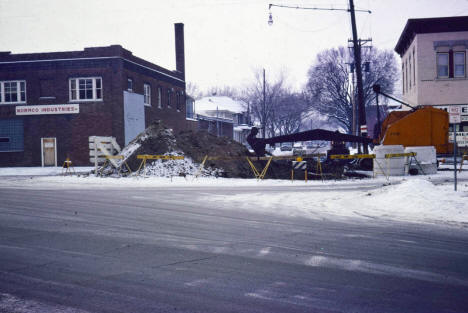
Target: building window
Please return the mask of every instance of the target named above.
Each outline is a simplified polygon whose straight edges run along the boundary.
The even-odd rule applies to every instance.
[[[176,107],[177,111],[180,111],[180,103],[181,97],[179,92],[176,92]]]
[[[454,52],[454,77],[465,77],[465,52]]]
[[[413,84],[416,85],[416,80],[415,71],[416,67],[415,52],[414,47],[413,49]]]
[[[402,86],[403,94],[405,94],[405,69],[404,62],[402,62]]]
[[[102,79],[99,77],[91,77],[89,78],[73,78],[69,80],[70,95],[70,101],[91,101],[102,100]]]
[[[168,87],[167,92],[167,107],[170,108],[171,106],[171,91]]]
[[[22,119],[0,119],[0,152],[7,152],[24,151],[24,128]]]
[[[406,85],[405,87],[406,89],[407,94],[409,90],[409,85],[408,80],[409,82],[408,73],[408,60],[405,60],[405,75]]]
[[[144,84],[144,104],[150,106],[151,104],[151,88],[149,84]]]
[[[0,103],[7,104],[26,103],[26,81],[0,81]]]
[[[411,55],[410,53],[408,61],[409,63],[409,80],[408,78],[409,83],[409,87],[411,90],[412,84],[411,76],[412,72]]]
[[[162,88],[160,87],[158,87],[158,108],[162,108]]]
[[[130,78],[128,78],[127,81],[127,89],[129,92],[133,92],[133,80]]]
[[[194,118],[194,101],[191,97],[187,96],[186,101],[186,117],[189,118]]]
[[[447,53],[437,53],[437,77],[442,78],[448,78],[449,76],[449,54]]]

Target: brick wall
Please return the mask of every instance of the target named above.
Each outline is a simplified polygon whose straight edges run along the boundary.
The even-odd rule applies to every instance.
[[[60,166],[69,154],[75,165],[90,165],[88,141],[88,136],[114,136],[123,148],[124,142],[124,124],[123,91],[127,89],[127,77],[133,80],[134,92],[143,94],[143,84],[148,83],[151,87],[152,105],[145,108],[145,121],[146,127],[156,120],[162,120],[165,125],[177,131],[188,129],[185,117],[185,83],[183,79],[183,73],[170,71],[133,56],[131,52],[119,46],[88,48],[81,52],[66,52],[20,55],[0,54],[0,62],[24,61],[41,59],[46,61],[0,64],[0,81],[11,80],[26,80],[26,105],[66,104],[71,103],[69,97],[69,79],[75,77],[102,77],[103,101],[79,102],[80,114],[55,115],[15,116],[15,105],[0,105],[0,119],[22,118],[24,122],[24,152],[0,152],[0,166],[41,166],[41,138],[48,137],[57,138],[57,161]],[[92,58],[94,57],[110,57],[101,59],[80,59],[57,61],[49,60],[55,58]],[[157,107],[158,86],[162,88],[162,108]],[[172,105],[167,107],[167,90],[171,90]],[[180,107],[175,104],[177,91],[180,95]]]

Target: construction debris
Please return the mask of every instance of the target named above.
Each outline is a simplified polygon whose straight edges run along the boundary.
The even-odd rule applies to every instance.
[[[184,156],[184,160],[156,160],[148,161],[145,170],[143,174],[150,176],[160,176],[164,177],[193,175],[197,174],[200,169],[200,164],[206,155],[213,155],[229,157],[239,157],[238,161],[223,161],[219,160],[206,162],[200,172],[200,176],[231,177],[252,177],[248,163],[240,158],[249,155],[249,152],[245,146],[226,137],[217,137],[204,131],[195,132],[191,131],[185,131],[175,135],[171,129],[167,128],[159,122],[154,123],[127,145],[120,153],[133,171],[139,168],[142,160],[137,158],[137,155],[171,155]],[[101,169],[100,172],[107,176],[117,174],[115,168],[108,165],[105,169]]]
[[[123,157],[122,162],[126,162],[131,170],[125,174],[139,175],[165,177],[182,176],[205,176],[235,178],[252,178],[257,177],[247,159],[248,156],[251,162],[259,172],[266,168],[268,161],[263,158],[258,158],[243,145],[227,137],[217,137],[205,131],[183,131],[177,134],[159,122],[155,122],[126,146],[120,153]],[[291,167],[291,159],[279,159],[275,158],[260,178],[290,179]],[[148,158],[142,167],[142,159],[137,157],[138,155],[183,156],[183,159],[160,159],[154,160]],[[102,176],[121,176],[115,167],[110,164],[98,171]],[[313,175],[317,167],[313,160],[309,160],[312,168],[308,171],[312,179],[323,179],[323,175]]]

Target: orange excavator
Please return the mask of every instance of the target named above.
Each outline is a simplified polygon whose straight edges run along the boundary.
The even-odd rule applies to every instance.
[[[404,111],[391,111],[382,123],[378,138],[374,140],[374,144],[390,145],[417,146],[434,146],[438,155],[445,155],[453,153],[453,144],[449,143],[449,117],[446,111],[429,106],[424,106],[414,107],[404,102],[382,92],[379,85],[374,85],[373,90],[378,95],[382,95],[398,102],[410,108],[410,110]]]

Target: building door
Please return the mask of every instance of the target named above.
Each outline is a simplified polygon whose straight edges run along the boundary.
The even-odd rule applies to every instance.
[[[124,122],[125,142],[125,146],[139,134],[145,130],[145,121],[144,96],[139,94],[124,91]]]
[[[42,148],[42,166],[57,166],[56,153],[56,138],[41,138]]]

